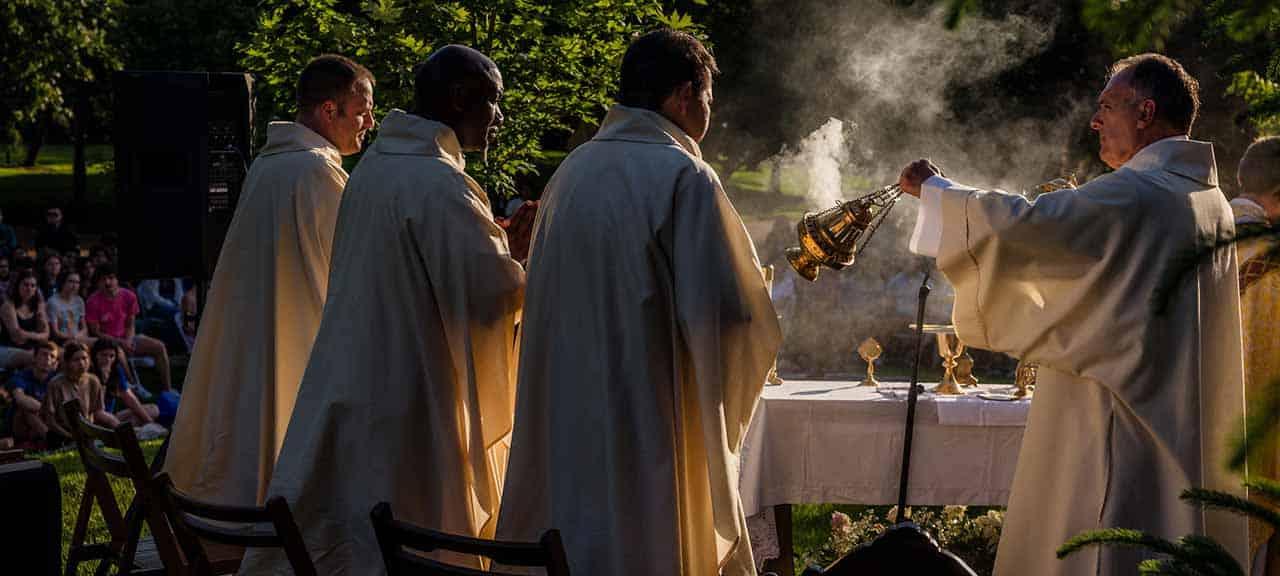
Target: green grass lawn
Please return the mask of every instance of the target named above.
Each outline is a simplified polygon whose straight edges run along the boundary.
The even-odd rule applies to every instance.
[[[62,556],[64,567],[77,513],[83,496],[86,477],[81,460],[75,449],[64,449],[59,451],[35,455],[40,460],[52,464],[57,472],[62,496],[61,500],[62,514]],[[106,542],[110,538],[100,512],[95,505],[89,526],[86,542]],[[112,486],[123,515],[135,492],[127,480],[112,479]],[[150,440],[141,443],[144,454],[149,462],[154,458],[164,440]],[[95,562],[82,564],[78,572],[85,575],[92,574],[92,569],[97,567]]]
[[[42,148],[35,167],[28,168],[11,163],[0,163],[0,204],[6,224],[35,227],[43,221],[43,210],[50,205],[68,206],[73,200],[73,184],[72,147],[68,145],[49,145]],[[78,230],[102,232],[111,228],[111,220],[95,221],[88,215],[110,213],[114,210],[114,192],[113,151],[111,145],[91,145],[86,148],[87,173],[85,214],[71,216]],[[14,155],[13,162],[21,161],[19,155]]]

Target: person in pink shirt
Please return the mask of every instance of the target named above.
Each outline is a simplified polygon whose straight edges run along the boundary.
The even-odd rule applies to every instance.
[[[133,291],[120,287],[115,270],[109,263],[96,269],[95,281],[96,291],[87,299],[85,318],[90,334],[95,338],[107,338],[119,344],[128,355],[150,357],[154,360],[161,377],[162,391],[171,390],[171,378],[167,350],[162,341],[136,332],[134,321],[140,310],[137,297]]]

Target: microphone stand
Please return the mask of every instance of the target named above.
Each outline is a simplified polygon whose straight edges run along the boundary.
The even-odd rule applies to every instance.
[[[901,524],[905,519],[907,494],[909,479],[915,412],[920,388],[918,382],[920,365],[922,361],[923,347],[923,333],[924,317],[927,299],[931,291],[930,280],[931,269],[926,266],[924,276],[918,292],[918,305],[916,319],[916,338],[915,355],[908,396],[902,460],[901,467],[899,490],[895,523]]]
[[[916,323],[916,353],[909,390],[902,463],[895,525],[890,527],[874,541],[856,548],[823,571],[810,568],[801,576],[897,576],[903,574],[927,574],[931,576],[977,576],[958,556],[940,548],[933,537],[905,517],[916,403],[921,388],[918,382],[923,350],[923,324],[926,301],[930,292],[930,267],[927,267],[919,290]]]

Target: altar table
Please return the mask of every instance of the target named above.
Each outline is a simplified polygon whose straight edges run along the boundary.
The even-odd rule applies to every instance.
[[[857,386],[857,382],[788,380],[784,385],[765,387],[742,449],[740,480],[742,503],[753,533],[766,529],[773,523],[758,513],[778,505],[781,542],[783,558],[789,558],[789,514],[786,505],[802,503],[896,504],[905,426],[907,382],[882,382],[881,389]],[[957,504],[1003,506],[1007,503],[1030,401],[1026,399],[1011,401],[986,400],[976,397],[978,390],[970,389],[966,397],[921,394],[917,404],[908,496],[908,505],[942,505]],[[769,557],[772,535],[753,534],[752,540],[763,545],[756,558]],[[983,392],[1009,392],[1008,385],[980,386]]]

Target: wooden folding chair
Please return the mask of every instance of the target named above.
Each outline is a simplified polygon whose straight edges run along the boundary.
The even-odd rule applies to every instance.
[[[237,572],[243,556],[219,559],[210,555],[212,545],[242,549],[257,547],[283,548],[296,576],[316,576],[317,573],[292,514],[285,500],[280,495],[269,498],[264,507],[246,507],[217,505],[199,501],[180,492],[174,487],[168,474],[162,473],[155,477],[153,492],[159,508],[167,517],[187,562],[180,570],[170,572],[175,576],[210,576]]]
[[[371,516],[375,532],[389,576],[503,576],[501,572],[486,571],[449,565],[427,558],[424,554],[436,551],[445,551],[486,557],[501,565],[545,568],[547,576],[569,576],[569,569],[558,529],[547,530],[537,543],[494,541],[460,536],[414,526],[394,519],[389,502],[381,502],[372,509]]]
[[[86,477],[84,491],[73,530],[65,571],[66,576],[74,576],[82,562],[99,560],[95,575],[103,576],[114,566],[118,575],[160,575],[165,573],[165,565],[179,561],[178,549],[166,524],[151,505],[151,470],[148,466],[132,427],[124,423],[113,430],[97,426],[82,417],[79,400],[74,399],[61,406],[85,470]],[[85,543],[88,526],[95,500],[101,512],[110,536],[110,541],[102,543]],[[126,478],[132,483],[136,493],[126,513],[122,516],[108,477]],[[151,528],[152,538],[140,538],[144,521]],[[104,448],[118,450],[119,454],[108,452]]]

